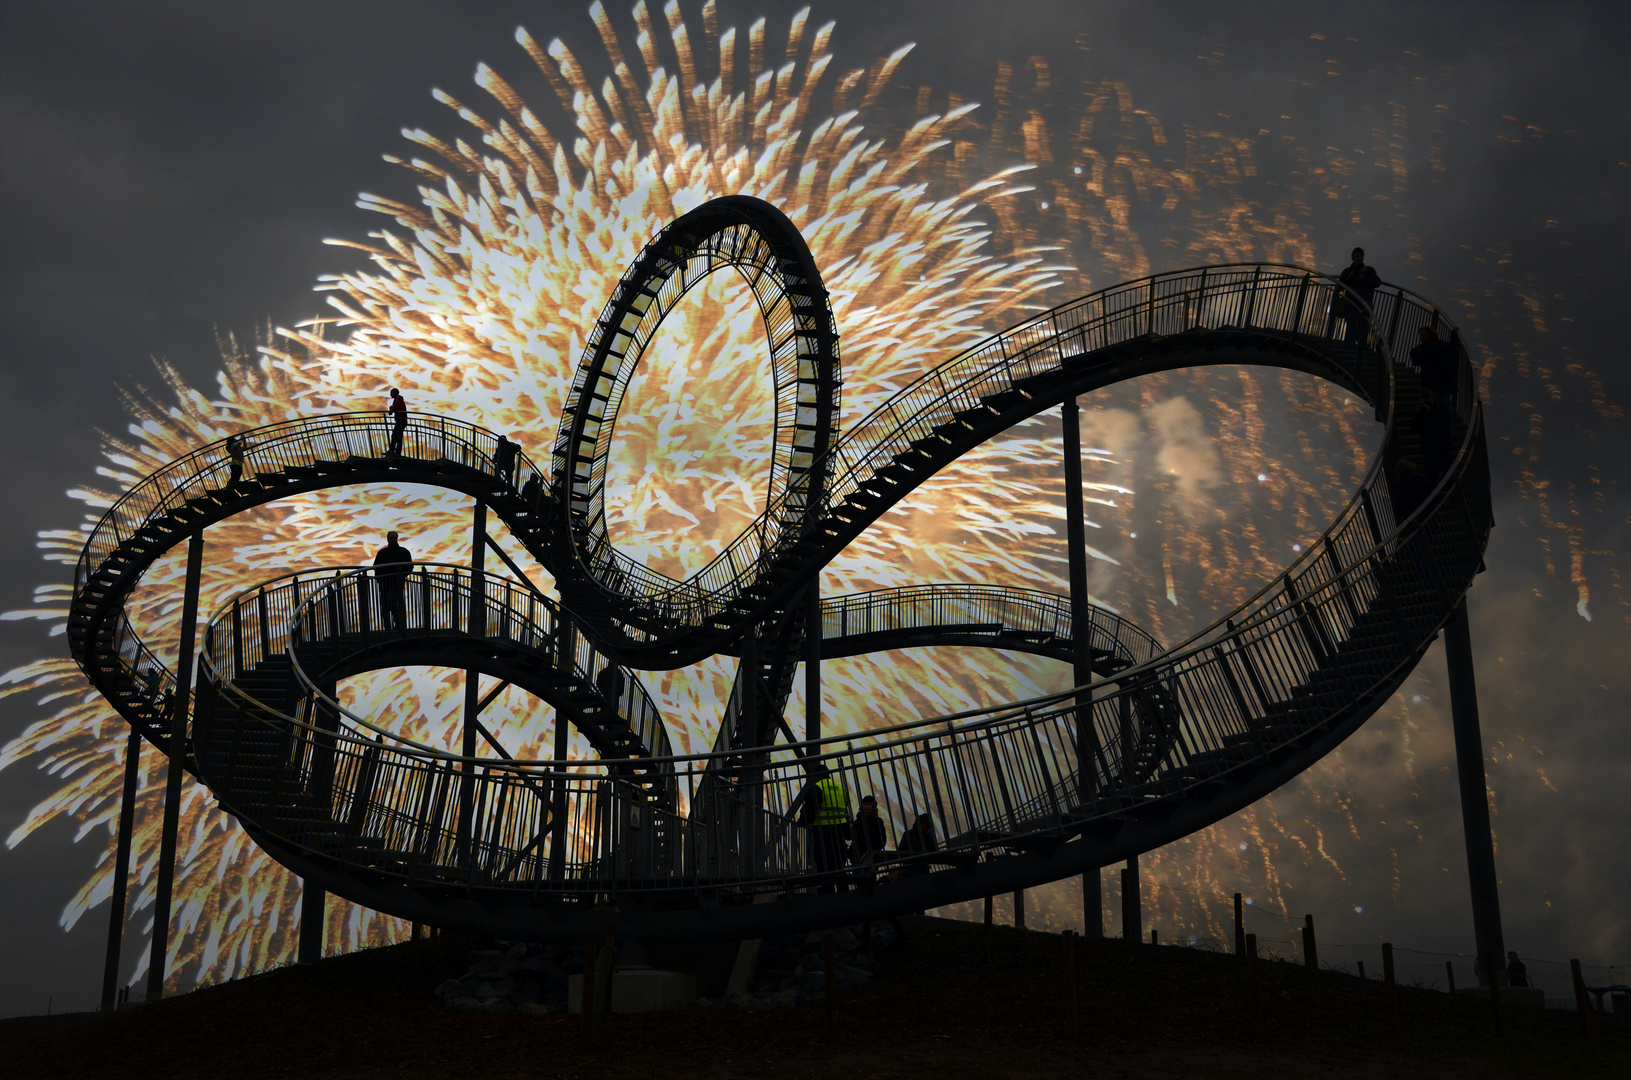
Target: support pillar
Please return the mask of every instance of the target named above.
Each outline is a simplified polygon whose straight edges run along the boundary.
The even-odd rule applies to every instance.
[[[466,760],[461,763],[457,834],[457,847],[461,864],[467,872],[473,871],[472,844],[475,769],[469,760],[477,754],[477,718],[480,708],[479,671],[470,668],[465,674],[465,694],[461,754]],[[486,502],[478,498],[475,502],[472,528],[471,593],[466,630],[470,637],[485,636],[485,614],[484,575],[486,548]]]
[[[1465,597],[1452,614],[1444,629],[1445,655],[1449,678],[1453,725],[1476,948],[1486,970],[1504,970],[1505,951],[1498,895],[1498,879],[1495,865],[1472,652]],[[1488,958],[1493,956],[1497,962],[1491,967]]]
[[[1137,856],[1128,858],[1126,866],[1122,873],[1123,935],[1125,941],[1129,943],[1139,943],[1143,940],[1142,929],[1140,885]]]
[[[162,998],[167,964],[167,950],[178,831],[180,802],[193,683],[193,662],[196,645],[198,605],[204,542],[201,529],[189,536],[177,668],[178,685],[172,709],[168,752],[169,758],[161,832],[161,842],[146,1000],[152,1002]]]
[[[805,638],[805,695],[806,709],[805,740],[812,741],[821,738],[821,646],[823,629],[820,608],[819,577],[812,579],[807,591],[806,633]]]
[[[297,961],[302,964],[314,962],[322,958],[325,944],[326,892],[308,879],[303,879],[299,924]]]
[[[138,785],[141,738],[139,731],[132,726],[127,742],[123,791],[116,847],[116,855],[101,1003],[102,1011],[113,1011],[116,1006],[118,973],[122,950],[122,935],[126,919],[127,889],[135,803]]]
[[[1094,868],[1082,874],[1082,884],[1084,923],[1084,936],[1093,939],[1102,939],[1104,935],[1102,901],[1101,868]]]

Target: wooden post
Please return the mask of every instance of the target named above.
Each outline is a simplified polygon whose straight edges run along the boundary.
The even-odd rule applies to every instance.
[[[1246,960],[1248,971],[1249,1006],[1251,1031],[1254,1039],[1261,1039],[1263,1035],[1263,1022],[1260,992],[1256,934],[1246,934]]]
[[[1072,1041],[1080,1038],[1077,982],[1076,975],[1074,936],[1073,931],[1067,930],[1062,933],[1064,956],[1064,974],[1066,985],[1067,1019],[1067,1028]]]
[[[836,980],[834,936],[829,930],[823,936],[825,1034],[828,1042],[833,1042],[835,1035],[835,1010]]]
[[[1497,955],[1492,952],[1487,952],[1484,957],[1496,1035],[1501,1038],[1504,1034],[1500,1000],[1499,981],[1500,975]]]
[[[1246,937],[1243,918],[1243,902],[1241,893],[1237,892],[1233,896],[1234,909],[1235,955],[1245,958],[1246,950]]]
[[[1157,928],[1152,928],[1150,932],[1150,942],[1153,947],[1159,945],[1158,932]]]
[[[1455,978],[1452,962],[1446,959],[1445,963],[1447,978],[1448,992],[1453,995],[1456,991]]]
[[[585,940],[581,1003],[581,1039],[584,1049],[591,1049],[593,1045],[594,975],[596,963],[596,946],[593,939]]]
[[[1013,897],[1013,924],[1016,929],[1025,929],[1025,902],[1024,889],[1014,891]]]
[[[1591,1032],[1591,1008],[1579,960],[1571,958],[1570,965],[1578,1018],[1582,1036],[1589,1039]]]
[[[1311,914],[1305,914],[1305,924],[1302,930],[1303,946],[1306,967],[1311,970],[1318,971],[1317,950],[1313,919]]]
[[[609,1019],[613,1011],[613,999],[612,995],[614,983],[617,952],[615,932],[612,928],[608,927],[605,936],[605,947],[608,969],[604,994],[605,1001],[602,1013],[604,1019]]]
[[[1392,1040],[1397,1041],[1399,1034],[1399,1023],[1397,993],[1393,952],[1391,943],[1383,942],[1382,947],[1387,1019],[1389,1035]]]
[[[983,926],[985,930],[989,931],[993,925],[993,919],[994,897],[989,895],[984,898],[984,915]]]

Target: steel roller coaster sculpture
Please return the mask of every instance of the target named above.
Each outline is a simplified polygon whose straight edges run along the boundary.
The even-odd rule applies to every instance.
[[[846,432],[838,430],[839,336],[816,265],[795,227],[770,204],[739,195],[708,202],[665,227],[630,267],[587,341],[546,471],[479,426],[440,416],[412,415],[399,454],[388,454],[389,424],[378,412],[303,418],[247,432],[254,478],[231,480],[225,444],[202,447],[136,484],[92,529],[79,562],[68,636],[73,654],[97,689],[147,740],[175,754],[267,852],[318,888],[409,920],[514,940],[585,940],[607,931],[651,942],[754,937],[910,911],[1053,881],[1150,850],[1233,813],[1295,776],[1352,734],[1397,688],[1456,610],[1481,564],[1492,520],[1484,427],[1471,365],[1459,350],[1454,462],[1419,509],[1398,520],[1390,466],[1415,448],[1400,418],[1416,405],[1419,374],[1394,354],[1422,325],[1450,329],[1436,306],[1391,285],[1375,294],[1363,345],[1340,342],[1336,280],[1295,266],[1229,265],[1166,273],[1095,292],[991,337],[919,377]],[[816,573],[879,516],[946,464],[1010,426],[1099,387],[1156,371],[1215,364],[1287,367],[1329,380],[1372,405],[1387,434],[1360,487],[1319,540],[1246,602],[1170,650],[1111,612],[1029,589],[935,585],[830,598],[815,595]],[[618,553],[604,525],[605,476],[618,410],[644,348],[666,315],[704,275],[728,267],[747,280],[765,320],[778,417],[765,513],[705,569],[681,582]],[[249,588],[209,618],[186,690],[135,633],[123,607],[147,566],[184,542],[196,567],[205,526],[269,501],[335,484],[432,483],[470,495],[556,576],[562,600],[554,602],[517,571],[421,564],[403,582],[403,624],[386,629],[378,581],[367,568],[302,570]],[[1075,663],[1079,686],[1051,697],[815,739],[797,739],[784,714],[798,661],[933,644],[1016,649]],[[380,667],[427,663],[471,669],[521,687],[558,710],[555,760],[514,761],[471,714],[461,755],[413,742],[338,704],[336,680]],[[819,870],[796,807],[819,768],[854,792],[875,792],[896,836],[918,811],[931,813],[942,843],[933,854],[888,852],[868,866]],[[679,667],[720,652],[742,658],[712,752],[677,755],[636,671]],[[568,723],[600,756],[566,761]],[[539,490],[517,483],[535,471],[550,478]],[[185,628],[180,670],[192,671]]]

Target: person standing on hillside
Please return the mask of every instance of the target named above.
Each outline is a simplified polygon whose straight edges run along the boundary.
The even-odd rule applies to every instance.
[[[1339,276],[1339,282],[1347,288],[1349,294],[1339,297],[1339,311],[1345,319],[1346,329],[1344,342],[1362,348],[1366,341],[1374,295],[1381,283],[1377,270],[1365,264],[1365,250],[1356,246],[1351,253],[1351,263]]]

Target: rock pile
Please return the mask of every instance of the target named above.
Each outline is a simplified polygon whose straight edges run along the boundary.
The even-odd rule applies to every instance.
[[[825,995],[825,974],[822,931],[765,939],[761,947],[758,971],[748,990],[717,999],[699,998],[694,1006],[703,1009],[750,1010],[788,1007],[821,1000]],[[877,955],[898,944],[898,935],[888,922],[873,925],[870,950],[863,947],[859,932],[863,927],[841,927],[833,930],[835,954],[835,985],[840,993],[869,983],[878,969]]]
[[[461,978],[444,980],[434,991],[436,997],[449,1007],[461,1012],[494,1015],[520,1012],[531,1014],[558,1013],[566,1011],[567,976],[582,970],[582,957],[572,958],[568,950],[546,945],[517,943],[502,949],[478,950],[471,954],[471,967]]]

